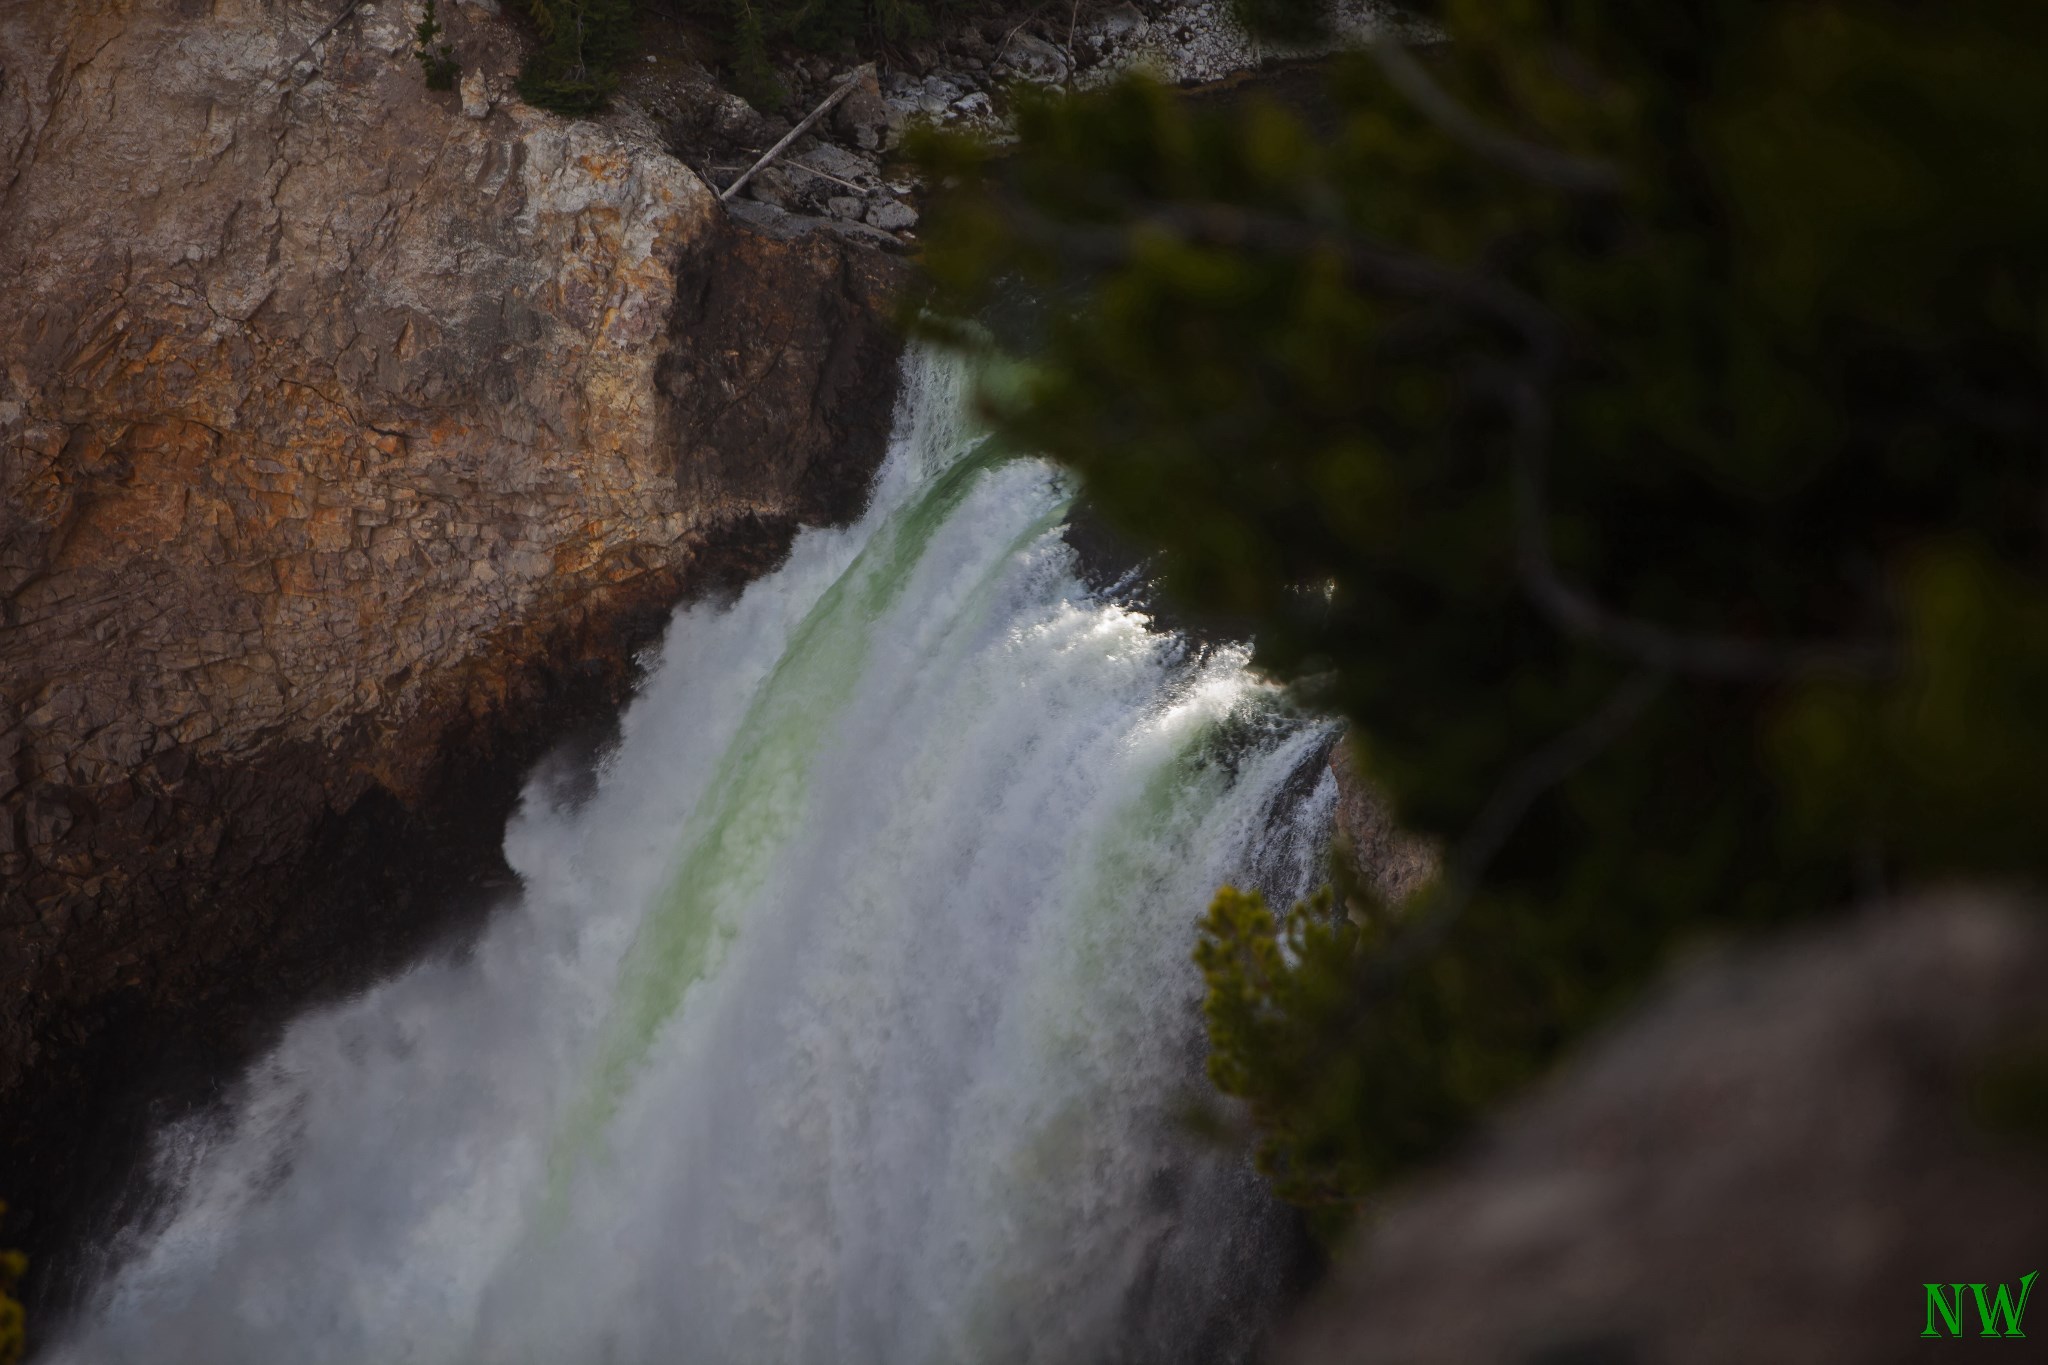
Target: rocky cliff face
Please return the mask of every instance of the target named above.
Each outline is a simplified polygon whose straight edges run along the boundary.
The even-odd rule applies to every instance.
[[[1336,781],[1337,798],[1332,820],[1338,853],[1350,860],[1363,887],[1371,892],[1383,906],[1398,906],[1441,872],[1442,851],[1434,842],[1399,827],[1387,799],[1362,772],[1349,742],[1341,739],[1333,748],[1327,763]],[[1348,907],[1353,914],[1369,914],[1369,906]]]
[[[440,6],[471,74],[461,95],[427,93],[409,54],[414,5],[363,3],[322,39],[344,0],[47,0],[0,9],[0,818],[0,1177],[23,1235],[78,1159],[90,1083],[144,1043],[205,1024],[214,1005],[319,979],[344,945],[416,930],[465,856],[489,862],[518,771],[565,709],[618,694],[629,655],[691,586],[772,562],[796,524],[852,512],[887,435],[896,349],[880,318],[898,263],[827,236],[768,242],[728,223],[710,191],[632,113],[576,124],[526,107],[508,93],[519,35],[470,6]]]

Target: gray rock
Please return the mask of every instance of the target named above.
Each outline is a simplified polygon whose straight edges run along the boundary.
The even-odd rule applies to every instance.
[[[1068,59],[1061,49],[1046,41],[1027,33],[1020,32],[1011,38],[1004,52],[1004,60],[1027,79],[1043,82],[1063,80],[1068,72]]]
[[[827,208],[831,215],[839,220],[856,221],[862,219],[864,208],[864,200],[850,195],[838,195],[827,199]]]
[[[747,199],[742,197],[728,202],[728,211],[733,217],[766,236],[780,240],[790,240],[801,237],[819,224],[820,220],[792,213],[769,203]]]
[[[716,100],[707,122],[712,132],[729,141],[755,141],[764,147],[773,140],[768,134],[768,120],[738,95],[723,94]]]
[[[1142,13],[1132,4],[1124,3],[1102,15],[1097,22],[1101,34],[1111,39],[1121,39],[1134,36],[1142,32],[1146,26],[1146,21]]]
[[[891,130],[891,117],[874,74],[870,71],[833,111],[832,121],[834,127],[857,146],[866,150],[878,150],[883,146]]]
[[[816,220],[832,235],[868,247],[875,247],[895,253],[902,253],[905,249],[904,244],[890,234],[862,223],[829,219]]]
[[[748,182],[745,191],[749,197],[787,211],[798,211],[802,206],[813,178],[780,165],[772,164],[755,173]]]
[[[459,84],[461,109],[464,116],[474,119],[481,119],[488,116],[492,106],[492,102],[486,86],[486,79],[483,71],[473,69],[464,75]]]
[[[2048,1035],[2048,921],[2040,906],[1981,892],[1957,891],[1867,911],[1854,922],[1693,962],[1549,1084],[1509,1111],[1459,1159],[1379,1206],[1276,1361],[1283,1365],[1617,1362],[1698,1365],[1761,1361],[1908,1363],[1950,1357],[1921,1339],[1927,1281],[2019,1281],[2048,1246],[2048,1206],[2038,1145],[1984,1117],[1989,1074],[2016,1091]],[[1979,1329],[1974,1306],[1965,1304],[1966,1331]]]
[[[820,143],[806,149],[794,159],[800,164],[843,180],[858,182],[876,177],[880,169],[874,160],[831,143]]]
[[[915,209],[899,200],[886,199],[868,206],[864,220],[871,226],[886,231],[898,231],[914,226],[920,217]]]

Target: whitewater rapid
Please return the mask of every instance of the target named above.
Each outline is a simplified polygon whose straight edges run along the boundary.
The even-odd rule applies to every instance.
[[[732,601],[679,610],[593,786],[534,778],[505,842],[522,887],[473,944],[297,1022],[219,1111],[158,1137],[160,1208],[106,1246],[104,1278],[50,1358],[67,1365],[446,1365],[480,1363],[954,1365],[1239,1359],[1271,1310],[1284,1230],[1242,1157],[1195,1138],[1183,1114],[1204,1088],[1193,926],[1215,885],[1230,878],[1293,895],[1318,877],[1332,792],[1313,764],[1329,737],[1248,672],[1243,650],[1196,647],[1087,590],[1060,532],[1072,490],[1047,464],[992,456],[967,422],[963,366],[922,353],[909,358],[892,448],[858,524],[801,534],[786,564]]]

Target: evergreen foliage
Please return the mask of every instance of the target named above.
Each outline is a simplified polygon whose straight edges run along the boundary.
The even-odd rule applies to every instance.
[[[731,63],[736,91],[759,109],[771,109],[781,104],[787,95],[768,58],[767,33],[754,0],[731,0],[730,32]]]
[[[2043,597],[2042,269],[2048,217],[2038,133],[2048,122],[2040,17],[2029,0],[1880,3],[1785,0],[1624,7],[1590,0],[1446,0],[1451,42],[1423,56],[1382,49],[1335,63],[1324,109],[1194,104],[1141,81],[1021,109],[1014,149],[937,136],[921,149],[930,171],[958,186],[926,216],[932,316],[969,316],[1021,277],[1067,300],[1023,349],[1026,378],[985,399],[999,430],[1076,468],[1105,516],[1156,554],[1163,585],[1181,604],[1252,628],[1261,666],[1351,720],[1359,758],[1411,826],[1444,839],[1450,864],[1435,888],[1354,926],[1319,901],[1277,915],[1252,894],[1220,891],[1201,930],[1213,1080],[1248,1101],[1277,1187],[1333,1227],[1384,1181],[1432,1153],[1628,1002],[1684,941],[1781,925],[1914,884],[1962,876],[2039,886],[2048,853],[2048,610]]]
[[[563,114],[586,115],[602,110],[618,87],[620,66],[635,48],[635,0],[524,0],[524,7],[535,28],[540,45],[523,68],[516,85],[521,97],[531,104]]]
[[[767,40],[787,42],[807,50],[839,51],[861,43],[875,44],[930,36],[937,22],[954,6],[953,0],[751,0],[749,8]]]
[[[666,8],[703,26],[723,45],[735,88],[759,108],[778,107],[787,96],[770,58],[778,46],[829,53],[928,36],[960,0],[678,0]],[[565,114],[586,115],[602,111],[619,85],[621,66],[636,47],[636,0],[520,0],[541,44],[520,75],[518,90],[529,103]]]
[[[415,29],[415,43],[414,54],[422,69],[427,88],[439,91],[453,90],[460,69],[451,44],[445,41],[443,28],[438,19],[436,0],[426,0],[423,17]]]
[[[680,10],[703,23],[725,43],[736,89],[759,108],[773,108],[787,97],[769,61],[770,49],[783,46],[831,54],[931,36],[939,22],[963,8],[959,0],[684,0]]]

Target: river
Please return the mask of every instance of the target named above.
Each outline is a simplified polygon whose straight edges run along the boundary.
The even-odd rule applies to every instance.
[[[994,455],[969,420],[963,363],[912,353],[891,450],[859,522],[801,535],[785,565],[732,599],[680,609],[595,774],[535,773],[505,843],[522,885],[474,943],[297,1021],[219,1109],[157,1136],[157,1207],[104,1244],[97,1287],[51,1357],[66,1364],[385,1365],[487,1362],[880,1365],[1231,1361],[1245,1358],[1275,1312],[1293,1233],[1242,1155],[1200,1137],[1185,1115],[1204,1103],[1199,979],[1190,961],[1195,922],[1216,884],[1233,878],[1287,897],[1319,878],[1332,789],[1316,763],[1330,736],[1249,671],[1245,649],[1190,642],[1086,586],[1061,531],[1074,490],[1049,464]]]

